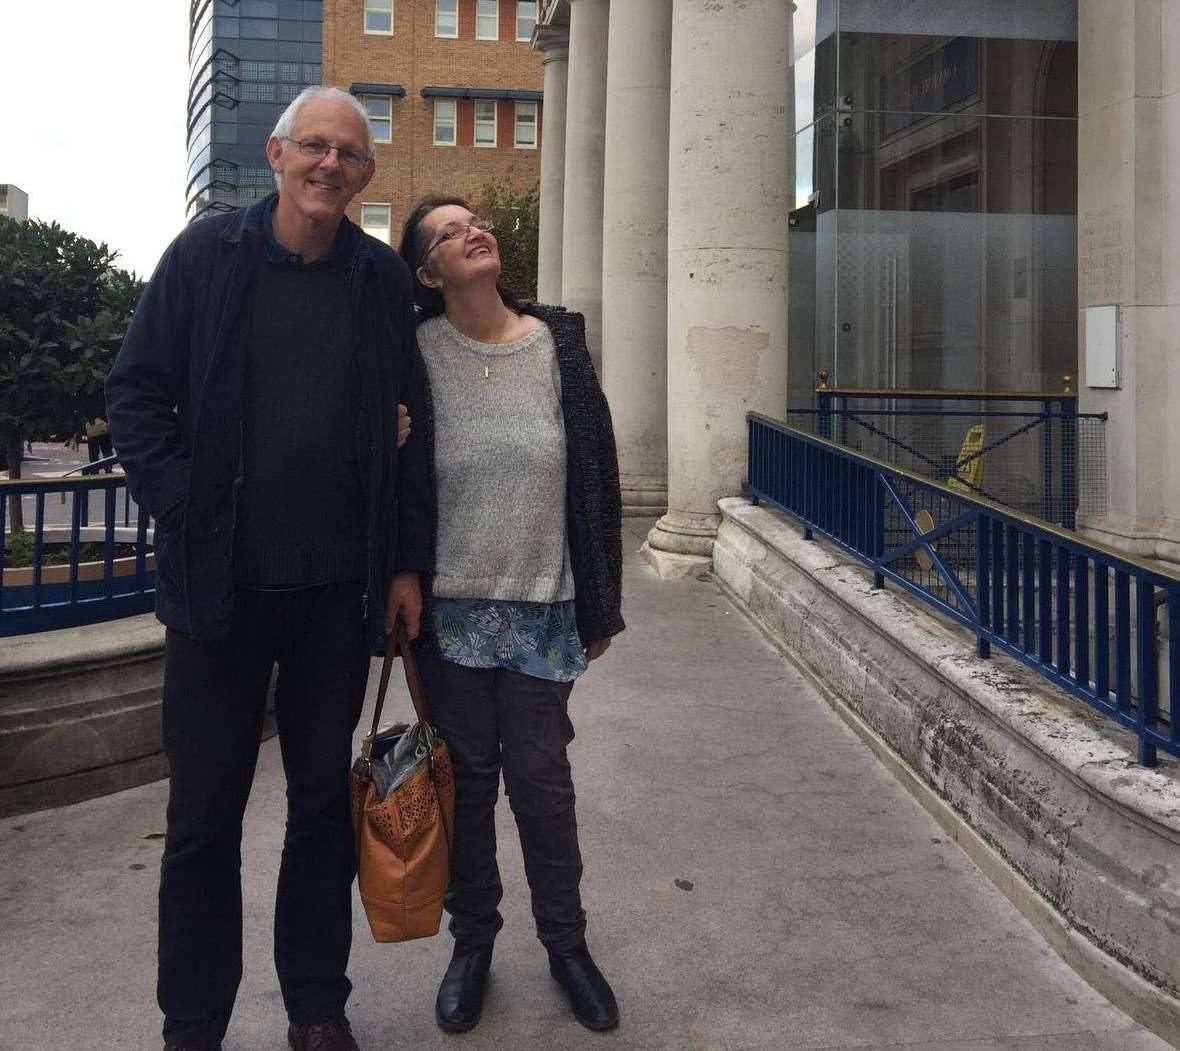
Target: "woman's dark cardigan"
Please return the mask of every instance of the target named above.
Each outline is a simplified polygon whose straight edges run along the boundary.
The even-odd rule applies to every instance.
[[[574,580],[577,627],[584,645],[622,632],[625,626],[621,613],[621,501],[616,447],[609,408],[587,350],[584,315],[563,308],[529,303],[521,308],[545,323],[553,335],[561,383],[561,401],[567,445],[567,534]],[[427,374],[419,354],[424,402],[421,407],[410,406],[412,431],[427,443],[431,488],[429,497],[437,524],[437,492],[434,470],[434,414]],[[430,571],[423,575],[422,589],[425,607],[422,628],[423,637],[433,640],[433,625],[429,614],[437,531],[436,523]]]

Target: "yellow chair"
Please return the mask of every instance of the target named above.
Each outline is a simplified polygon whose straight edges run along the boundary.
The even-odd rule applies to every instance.
[[[975,457],[954,472],[948,481],[948,487],[967,495],[973,495],[979,492],[983,480],[984,456],[978,455],[984,446],[984,424],[975,424],[968,429],[955,464],[962,464],[970,457]]]
[[[948,487],[965,495],[975,495],[982,484],[983,477],[984,457],[978,454],[983,447],[984,439],[984,424],[975,424],[968,429],[955,464],[960,464],[972,457],[961,469],[955,471],[947,482]],[[915,516],[915,522],[922,534],[928,532],[935,527],[934,518],[928,510],[922,509]],[[916,561],[922,570],[930,572],[935,562],[926,548],[918,548],[914,553]],[[932,546],[937,547],[937,541]]]

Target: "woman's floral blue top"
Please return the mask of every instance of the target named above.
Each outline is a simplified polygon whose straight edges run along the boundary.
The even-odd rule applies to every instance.
[[[549,603],[478,599],[436,598],[433,603],[433,620],[443,659],[470,668],[505,668],[547,680],[562,682],[572,682],[586,670],[587,662],[575,622],[575,604],[573,600]]]

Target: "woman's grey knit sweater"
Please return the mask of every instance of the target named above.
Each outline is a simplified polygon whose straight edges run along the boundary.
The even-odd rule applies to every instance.
[[[566,435],[562,415],[559,376],[552,334],[544,323],[522,339],[510,344],[484,344],[464,336],[443,316],[421,324],[417,335],[433,396],[435,465],[438,502],[437,553],[433,592],[436,597],[497,599],[548,603],[574,598],[574,584],[566,537]]]

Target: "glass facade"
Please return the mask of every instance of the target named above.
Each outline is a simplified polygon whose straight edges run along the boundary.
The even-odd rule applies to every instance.
[[[264,197],[274,189],[273,177],[265,156],[265,144],[280,114],[304,87],[321,83],[322,0],[190,0],[187,215],[191,220],[211,211],[230,210]]]
[[[798,0],[794,17],[795,206],[790,223],[790,405],[808,406],[820,369],[829,369],[833,385],[900,389],[1061,390],[1062,376],[1077,372],[1077,0]]]

